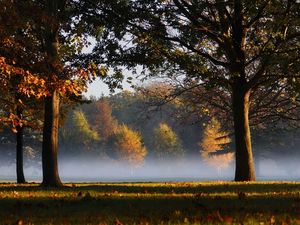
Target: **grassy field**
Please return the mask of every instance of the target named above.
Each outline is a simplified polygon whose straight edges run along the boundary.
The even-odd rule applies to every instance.
[[[36,184],[17,185],[13,184],[0,184],[0,224],[6,224],[114,224],[118,225],[127,224],[261,224],[300,224],[300,182],[268,182],[246,183],[220,182],[181,182],[179,183],[117,183],[67,184],[63,189],[45,189]]]

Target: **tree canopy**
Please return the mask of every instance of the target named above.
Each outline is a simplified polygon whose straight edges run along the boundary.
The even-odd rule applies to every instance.
[[[94,52],[106,50],[111,53],[107,55],[109,60],[130,65],[142,64],[153,71],[148,76],[166,75],[183,83],[183,89],[179,86],[178,94],[195,87],[202,86],[209,90],[213,88],[223,95],[229,103],[223,107],[230,109],[235,138],[236,160],[236,173],[235,180],[255,180],[255,173],[252,152],[249,119],[249,111],[255,108],[257,116],[264,120],[265,116],[260,111],[267,101],[277,102],[275,111],[263,111],[272,114],[279,115],[281,106],[287,107],[290,113],[299,102],[291,100],[290,92],[286,95],[287,85],[292,83],[297,86],[299,73],[299,43],[299,4],[295,1],[253,1],[243,0],[217,1],[179,0],[165,1],[115,1],[108,6],[106,11],[108,15],[115,15],[115,24],[125,27],[126,33],[131,37],[130,41],[131,45],[121,46],[117,44],[115,49],[105,48],[106,43],[102,42],[97,45]],[[296,94],[292,97],[298,99],[298,95]],[[118,3],[122,3],[122,7],[118,7]],[[269,90],[260,94],[261,90]],[[254,96],[261,96],[258,100]],[[127,36],[121,36],[124,40]],[[281,105],[284,101],[288,102]]]

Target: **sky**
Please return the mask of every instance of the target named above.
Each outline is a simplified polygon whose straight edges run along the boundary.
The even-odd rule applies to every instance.
[[[88,90],[85,94],[84,92],[84,96],[88,98],[92,96],[98,98],[102,96],[102,95],[107,96],[111,93],[110,92],[108,86],[99,78],[98,78],[90,84],[88,86]],[[94,38],[90,37],[88,39],[89,45],[83,48],[82,52],[85,53],[90,53],[95,45],[96,42]],[[129,86],[132,86],[125,81],[122,83],[123,89],[124,90],[132,90],[130,91],[134,90]],[[125,76],[132,76],[130,71],[125,71]],[[122,90],[116,90],[115,92],[117,93],[121,91]],[[136,83],[138,81],[136,80],[132,81]]]
[[[88,86],[88,90],[85,94],[84,92],[84,96],[88,98],[92,96],[98,98],[104,95],[104,96],[108,96],[110,93],[108,86],[99,78],[98,78],[90,84]],[[132,89],[131,84],[128,83],[127,84],[126,79],[122,82],[123,90],[125,90],[133,91],[133,87]],[[115,93],[118,93],[122,91],[122,90],[115,90]],[[137,83],[138,82],[137,80],[133,81],[133,82]],[[126,74],[129,75],[129,72]]]
[[[88,85],[88,90],[84,95],[87,97],[93,96],[98,98],[102,96],[103,95],[107,96],[108,94],[109,96],[109,90],[106,84],[104,84],[98,77],[94,82]]]

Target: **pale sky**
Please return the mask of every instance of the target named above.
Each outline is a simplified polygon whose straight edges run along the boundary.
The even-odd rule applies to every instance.
[[[101,80],[97,78],[94,82],[88,85],[88,90],[84,95],[87,97],[94,96],[98,98],[102,95],[109,95],[109,90],[106,84],[104,84]]]
[[[100,78],[97,78],[94,82],[88,85],[88,91],[83,95],[89,98],[91,96],[97,97],[98,98],[102,96],[103,95],[107,96],[110,94],[108,86],[103,82],[102,82]],[[125,80],[123,83],[123,90],[133,90],[130,86]],[[120,92],[122,90],[116,90],[116,93]]]
[[[110,94],[109,88],[108,87],[105,83],[100,80],[102,79],[97,78],[94,82],[88,85],[88,91],[83,95],[86,96],[88,98],[91,96],[97,97],[98,98],[104,95],[106,96]],[[89,45],[83,48],[82,52],[85,53],[90,53],[95,45],[95,39],[91,37],[88,37]],[[126,70],[124,71],[125,77],[123,84],[122,82],[123,88],[123,90],[127,90],[133,91],[134,90],[130,87],[131,85],[126,82],[126,76],[129,76],[134,77],[130,71]],[[131,81],[135,84],[139,83],[140,82],[136,79],[134,79]],[[115,93],[121,92],[122,90],[115,90]]]

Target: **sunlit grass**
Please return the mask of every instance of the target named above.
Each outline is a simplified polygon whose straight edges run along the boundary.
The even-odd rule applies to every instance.
[[[165,182],[163,183],[98,183],[66,184],[64,188],[58,189],[45,189],[36,184],[17,185],[13,184],[0,184],[0,224],[120,224],[240,224],[300,224],[300,182],[253,182],[249,183],[223,182]]]

